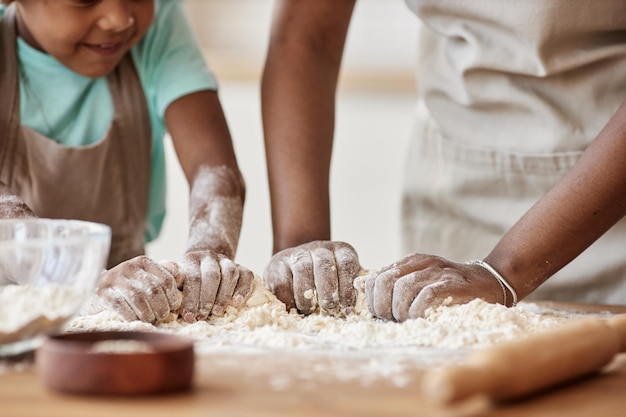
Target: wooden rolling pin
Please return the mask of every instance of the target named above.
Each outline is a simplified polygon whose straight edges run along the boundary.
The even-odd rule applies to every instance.
[[[609,363],[617,353],[626,351],[626,315],[616,315],[609,319],[587,318],[573,321],[553,330],[532,335],[520,340],[506,342],[491,348],[476,351],[470,354],[464,364],[433,369],[425,374],[422,383],[422,393],[424,397],[439,403],[451,403],[476,395],[483,395],[493,400],[510,400],[523,397],[549,387],[584,376],[598,370]]]

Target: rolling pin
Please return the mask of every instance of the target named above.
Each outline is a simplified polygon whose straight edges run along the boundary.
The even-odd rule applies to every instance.
[[[455,402],[476,395],[482,395],[496,401],[517,399],[550,387],[590,374],[606,365],[620,352],[626,351],[626,315],[616,315],[609,319],[595,318],[578,319],[563,325],[551,331],[534,334],[522,339],[503,343],[493,347],[471,353],[463,364],[432,369],[426,372],[423,378],[421,387],[424,398],[443,404]]]

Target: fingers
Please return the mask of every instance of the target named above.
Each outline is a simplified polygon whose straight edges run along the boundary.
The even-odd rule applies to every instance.
[[[249,298],[253,289],[254,275],[251,271],[238,265],[224,256],[208,251],[199,251],[187,255],[180,265],[172,261],[156,262],[145,256],[140,256],[127,261],[104,273],[99,281],[98,295],[105,303],[118,312],[127,320],[140,320],[153,323],[167,318],[171,312],[179,313],[185,321],[190,322],[207,319],[209,315],[222,315],[229,304],[240,306]]]
[[[219,264],[221,271],[221,281],[211,313],[217,316],[221,316],[231,302],[236,287],[240,276],[240,271],[238,267],[234,262],[227,258],[221,258]]]
[[[403,312],[406,319],[413,318],[425,317],[426,312],[429,308],[438,306],[443,304],[443,302],[446,298],[446,289],[442,283],[436,283],[424,287],[417,295],[406,312]]]
[[[339,302],[342,307],[347,308],[354,306],[356,299],[356,291],[354,281],[360,272],[361,268],[356,251],[349,245],[344,244],[335,249],[335,261],[337,269],[339,293]]]
[[[200,290],[199,294],[198,309],[194,320],[206,320],[211,313],[215,304],[216,299],[222,280],[224,271],[222,271],[219,258],[211,252],[208,256],[203,256],[200,265]]]
[[[284,253],[280,252],[273,256],[265,270],[263,278],[271,292],[282,302],[286,305],[286,309],[289,310],[296,307],[294,296],[292,268],[288,264],[282,254]]]
[[[298,256],[293,256],[291,260],[291,269],[293,277],[293,294],[297,310],[304,314],[309,314],[314,312],[318,305],[315,289],[314,268],[312,256],[308,251],[301,251]]]
[[[372,294],[372,313],[381,318],[388,320],[393,320],[394,318],[392,311],[393,291],[396,281],[401,277],[399,269],[391,269],[380,274],[374,279],[370,285],[366,285],[366,289]]]
[[[98,283],[98,295],[111,307],[122,315],[126,320],[139,320],[147,322],[153,322],[165,319],[169,314],[173,306],[180,302],[180,295],[173,277],[164,267],[144,256],[139,256],[116,266],[103,274]]]
[[[179,266],[176,262],[169,260],[164,260],[159,262],[161,266],[163,266],[174,278],[178,289],[181,290],[183,286],[184,282],[185,276],[182,272]]]
[[[361,269],[356,252],[353,247],[344,242],[314,241],[292,248],[287,249],[275,254],[266,269],[264,278],[270,289],[289,309],[295,306],[300,313],[310,314],[316,311],[318,306],[321,312],[335,315],[339,314],[343,315],[349,313],[356,301],[356,292],[353,282]]]
[[[432,288],[439,286],[440,288],[443,283],[433,283],[424,287],[424,277],[418,273],[414,273],[399,279],[395,282],[392,300],[392,315],[394,319],[400,322],[410,319],[425,316],[425,312],[427,308],[433,306],[434,299],[432,292]],[[422,298],[417,299],[418,295]]]
[[[183,285],[183,297],[181,313],[183,320],[190,323],[200,320],[205,320],[210,316],[222,316],[230,304],[236,307],[242,306],[250,296],[254,288],[254,274],[248,269],[237,264],[225,256],[209,251],[198,251],[187,254],[181,265],[181,270],[185,277]]]
[[[383,267],[372,273],[365,278],[365,286],[366,304],[371,313],[381,318],[388,320],[398,319],[395,313],[402,311],[401,317],[406,317],[404,310],[408,311],[410,305],[417,294],[425,284],[420,281],[419,277],[416,273],[432,265],[434,257],[421,254],[413,254],[404,257],[398,261],[387,266]],[[399,291],[394,294],[394,288],[397,281],[404,277],[411,277],[401,282]],[[395,301],[397,305],[394,312],[394,296],[400,299]]]
[[[429,285],[439,286],[441,283],[433,283],[428,272],[417,271],[403,277],[399,270],[388,270],[384,273],[371,275],[366,278],[366,298],[368,309],[376,316],[388,320],[404,321],[411,318],[423,317],[426,309],[432,305],[433,299],[426,290]],[[417,300],[420,294],[421,298]]]
[[[138,270],[133,277],[136,278],[128,281],[134,290],[131,294],[131,298],[129,301],[130,306],[134,309],[139,319],[148,322],[154,322],[166,318],[169,314],[170,310],[169,303],[162,285],[159,278],[143,270]]]
[[[98,289],[98,294],[109,306],[122,315],[125,319],[130,321],[139,320],[147,322],[153,322],[157,320],[157,316],[146,296],[145,292],[149,291],[147,286],[136,280],[123,276],[117,282],[113,283],[108,287],[102,287]],[[154,304],[162,304],[160,300]],[[160,311],[159,306],[155,310]],[[142,279],[147,278],[142,275]]]
[[[180,266],[184,276],[183,291],[183,298],[181,304],[181,311],[180,315],[184,321],[191,323],[195,322],[199,307],[202,282],[199,262],[193,259],[185,259]]]
[[[411,254],[404,257],[398,261],[377,270],[376,273],[379,274],[385,273],[396,269],[401,275],[407,275],[411,272],[421,270],[438,265],[440,265],[446,262],[444,259],[436,256],[416,253],[417,254]]]
[[[248,300],[254,289],[254,273],[250,270],[244,267],[239,266],[239,278],[237,284],[233,293],[232,302],[235,307],[240,307]]]
[[[125,320],[130,321],[139,320],[135,312],[128,303],[123,293],[116,288],[112,287],[102,287],[97,289],[97,293],[101,300],[111,308],[122,316]]]
[[[468,271],[467,266],[449,261],[439,257],[418,254],[409,256],[366,277],[365,288],[367,307],[374,315],[387,320],[403,321],[425,316],[429,308],[436,307],[445,304],[459,304],[467,302],[483,294],[490,298],[481,280],[476,280],[474,276],[471,281],[466,278]]]
[[[331,312],[337,309],[339,302],[339,287],[337,275],[337,269],[332,251],[325,248],[316,248],[311,251],[311,256],[313,263],[313,267],[315,287],[317,291],[318,301],[321,309]]]
[[[167,314],[168,315],[170,310],[175,310],[180,307],[182,300],[182,294],[178,287],[176,274],[178,275],[182,275],[178,269],[177,264],[171,261],[167,261],[168,268],[163,263],[153,262],[148,262],[144,269],[145,272],[152,276],[149,278],[155,281],[155,284],[160,286],[167,300],[169,307]]]
[[[437,282],[428,285],[423,288],[415,298],[408,311],[408,318],[412,318],[425,317],[428,309],[442,305],[448,305],[465,304],[477,298],[480,298],[488,302],[495,303],[498,301],[490,298],[490,288],[486,287],[473,276],[469,279],[464,275],[455,270],[445,271],[445,272]]]
[[[198,320],[205,320],[212,312],[218,292],[222,278],[219,256],[209,251],[200,251],[185,255],[185,259],[181,265],[181,270],[185,277],[183,285],[183,295],[181,316],[187,323],[192,323]]]
[[[375,306],[374,308],[375,296],[375,288],[377,276],[375,273],[365,276],[365,284],[364,286],[366,298],[366,304],[368,309],[372,314],[377,315]]]

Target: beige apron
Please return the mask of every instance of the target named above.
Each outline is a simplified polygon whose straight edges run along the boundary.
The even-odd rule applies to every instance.
[[[418,68],[420,99],[417,111],[415,132],[408,155],[403,198],[403,248],[406,253],[415,252],[432,253],[460,261],[485,257],[508,229],[568,171],[626,97],[626,37],[626,2],[585,0],[508,1],[494,0],[453,1],[441,0],[406,0],[423,22]],[[529,298],[626,304],[626,223],[624,219],[580,256],[538,289]]]
[[[114,108],[114,118],[105,136],[94,144],[78,147],[63,146],[31,129],[20,124],[19,83],[17,67],[16,34],[14,7],[9,7],[0,26],[0,132],[0,181],[9,186],[39,217],[87,220],[107,224],[112,228],[111,250],[107,265],[111,267],[122,261],[144,253],[144,236],[149,185],[151,141],[149,116],[145,96],[129,53],[107,78]]]

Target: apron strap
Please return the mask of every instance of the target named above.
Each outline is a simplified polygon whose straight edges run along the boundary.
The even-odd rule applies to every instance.
[[[115,111],[114,122],[119,132],[124,134],[116,137],[119,163],[123,173],[119,186],[124,188],[124,208],[127,215],[125,220],[126,224],[119,225],[116,231],[124,236],[112,242],[109,263],[114,265],[131,257],[144,254],[145,236],[145,226],[147,217],[151,170],[151,156],[152,142],[151,125],[147,102],[142,85],[133,62],[131,53],[128,53],[108,77],[108,82]]]
[[[151,165],[150,159],[152,144],[151,125],[145,95],[130,53],[128,53],[108,77],[108,82],[115,111],[114,120],[120,132],[124,132],[123,136],[117,139],[121,142],[118,146],[120,162],[124,168],[124,172],[133,174],[124,176],[124,187],[126,191],[126,208],[128,213],[132,213],[145,220],[145,216],[147,212],[147,199],[150,182]],[[145,103],[139,106],[138,103]]]
[[[17,74],[17,61],[15,7],[13,3],[6,8],[4,18],[0,20],[0,180],[10,187],[13,180],[13,168],[12,163],[17,141],[20,116],[19,85],[19,78]]]

